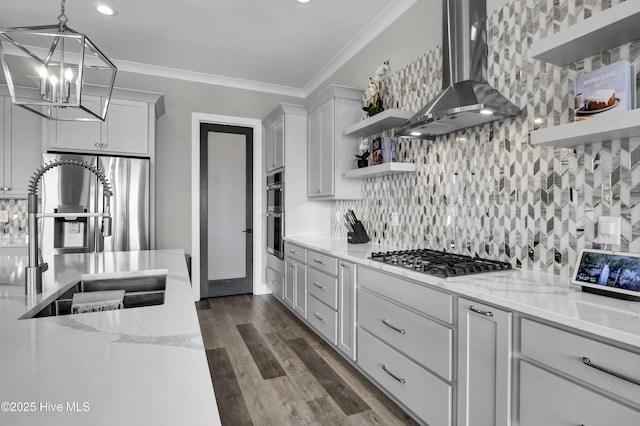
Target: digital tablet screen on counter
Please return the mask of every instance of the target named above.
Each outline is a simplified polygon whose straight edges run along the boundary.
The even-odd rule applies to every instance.
[[[581,249],[578,255],[571,283],[583,286],[583,289],[594,289],[640,297],[640,254],[589,249]]]

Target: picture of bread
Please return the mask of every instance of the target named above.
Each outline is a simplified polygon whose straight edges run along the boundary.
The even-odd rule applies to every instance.
[[[600,89],[586,99],[584,104],[585,110],[590,111],[595,111],[603,109],[614,105],[616,100],[616,94],[614,90],[606,89]]]

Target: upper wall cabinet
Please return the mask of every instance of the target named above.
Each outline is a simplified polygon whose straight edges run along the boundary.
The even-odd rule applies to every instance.
[[[266,138],[266,169],[267,173],[283,167],[284,165],[284,114],[278,117],[275,122],[269,124],[269,125],[266,129],[267,140]]]
[[[122,89],[114,90],[109,106],[106,120],[102,122],[52,121],[47,122],[45,136],[45,151],[70,151],[84,153],[99,153],[150,156],[153,148],[153,141],[155,133],[155,118],[164,112],[164,107],[162,95],[149,93],[128,91]],[[83,97],[83,102],[97,105],[104,102],[103,98],[87,95]]]
[[[12,105],[10,96],[0,96],[0,157],[0,198],[21,198],[26,197],[27,193],[28,182],[32,174],[40,165],[41,161],[42,125],[43,119],[36,114],[18,106]]]
[[[360,116],[362,94],[361,90],[335,85],[331,85],[307,104],[308,118],[308,163],[307,194],[309,198],[328,200],[337,199],[358,199],[362,197],[360,189],[360,182],[346,179],[342,176],[346,171],[352,170],[359,143],[358,137],[345,135],[345,129],[358,121]]]

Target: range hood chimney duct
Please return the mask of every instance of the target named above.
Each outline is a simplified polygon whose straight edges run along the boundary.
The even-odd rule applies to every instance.
[[[428,103],[401,127],[396,136],[430,139],[460,130],[519,115],[521,110],[487,83],[487,42],[486,19],[486,0],[443,0],[443,91]]]

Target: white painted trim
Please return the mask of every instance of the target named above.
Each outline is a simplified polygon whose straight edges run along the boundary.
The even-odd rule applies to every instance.
[[[265,243],[263,236],[263,217],[262,213],[263,195],[262,148],[263,140],[262,121],[255,119],[193,112],[192,117],[191,167],[192,221],[192,289],[195,301],[200,300],[200,201],[199,197],[200,185],[200,124],[205,123],[249,127],[253,129],[253,253],[253,294],[259,294],[270,293],[270,289],[266,286],[264,277],[263,250]]]
[[[117,60],[113,60],[119,71],[123,71],[161,77],[170,78],[194,82],[256,91],[294,97],[305,98],[304,89],[236,78],[171,68],[132,62]]]
[[[419,0],[395,0],[390,4],[366,27],[334,57],[313,77],[303,86],[302,91],[308,96],[337,71],[377,36],[383,32],[386,28],[407,11],[411,7]]]
[[[366,27],[320,70],[301,88],[272,84],[261,82],[170,68],[117,60],[112,60],[119,70],[162,77],[178,79],[206,84],[210,84],[301,98],[305,98],[322,85],[327,79],[361,50],[419,0],[394,0]]]

